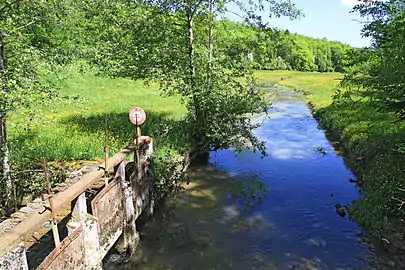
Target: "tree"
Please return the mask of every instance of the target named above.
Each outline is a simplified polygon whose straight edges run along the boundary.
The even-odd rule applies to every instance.
[[[5,198],[6,206],[10,203],[12,184],[11,180],[10,153],[7,140],[7,120],[9,113],[16,109],[28,107],[42,102],[49,97],[53,95],[52,91],[42,85],[40,78],[47,72],[49,67],[41,60],[45,52],[46,45],[49,41],[48,36],[44,34],[51,25],[54,14],[54,7],[50,1],[42,0],[35,1],[23,0],[9,0],[0,2],[0,79],[1,83],[0,88],[1,93],[0,98],[0,141],[2,176],[2,184],[5,185]]]
[[[351,48],[350,49],[347,45],[346,47],[340,44],[337,43],[331,46],[331,60],[334,71],[339,72],[346,72],[349,65],[349,59],[348,59]]]
[[[396,112],[401,119],[405,119],[405,48],[404,44],[405,40],[405,2],[402,0],[391,0],[387,1],[363,1],[363,3],[355,7],[354,11],[359,12],[361,16],[370,19],[365,25],[362,31],[364,36],[372,38],[372,45],[366,61],[369,70],[362,69],[367,73],[357,76],[359,72],[354,72],[347,76],[345,82],[362,88],[362,94],[366,95],[378,103],[380,107]]]
[[[234,146],[240,148],[247,141],[251,141],[255,149],[265,150],[263,146],[251,133],[253,127],[247,114],[262,112],[268,108],[263,93],[253,90],[251,72],[244,67],[251,67],[246,55],[241,57],[237,64],[231,66],[228,58],[222,57],[221,51],[217,50],[220,40],[214,29],[218,15],[225,13],[227,1],[198,1],[154,0],[139,2],[121,0],[112,2],[97,1],[97,5],[104,6],[93,10],[103,10],[103,14],[95,12],[94,17],[98,23],[103,25],[105,36],[101,35],[100,43],[105,44],[101,58],[103,63],[117,75],[158,81],[163,91],[168,94],[180,94],[187,106],[189,112],[186,125],[191,143],[190,147],[203,151]],[[273,16],[289,15],[294,18],[300,13],[289,0],[276,1],[270,0],[268,3]],[[264,2],[258,1],[241,7],[251,22],[260,25],[260,18],[253,13],[254,8],[265,9]],[[105,12],[109,13],[111,9],[117,10],[112,17],[106,16]],[[114,18],[114,22],[110,23],[110,18]]]
[[[264,145],[252,135],[251,131],[255,126],[251,124],[248,113],[258,113],[266,111],[268,106],[261,92],[253,90],[251,83],[251,73],[245,68],[251,65],[248,55],[254,51],[237,52],[240,61],[231,67],[236,68],[234,74],[227,73],[223,67],[230,67],[229,63],[222,66],[223,62],[217,60],[218,55],[213,44],[213,32],[214,20],[217,15],[225,12],[228,1],[211,1],[207,2],[201,1],[190,1],[182,3],[171,2],[170,8],[173,12],[173,6],[177,7],[175,11],[179,18],[184,17],[184,28],[187,32],[187,41],[188,75],[176,74],[176,81],[180,79],[182,86],[181,88],[171,85],[170,88],[188,98],[187,103],[189,110],[189,121],[194,139],[193,147],[204,151],[212,149],[225,148],[232,146],[240,148],[246,140],[252,143],[254,149],[258,149],[264,152]],[[285,15],[295,19],[300,13],[290,1],[272,1],[268,1],[270,13],[275,16]],[[264,2],[260,1],[255,2],[251,1],[246,5],[240,5],[241,10],[245,11],[248,21],[262,26],[261,18],[255,12],[263,11],[265,7]],[[208,54],[205,44],[204,28],[201,23],[209,25],[208,46]],[[243,84],[237,78],[241,75],[247,75]],[[155,3],[152,5],[161,7],[163,3]],[[195,26],[195,22],[201,25]],[[198,36],[195,40],[196,32]]]
[[[291,67],[296,70],[305,71],[312,71],[316,70],[316,67],[314,61],[314,56],[313,54],[306,45],[305,41],[303,39],[299,37],[300,38],[294,39],[294,45],[295,45],[292,50],[290,58]]]

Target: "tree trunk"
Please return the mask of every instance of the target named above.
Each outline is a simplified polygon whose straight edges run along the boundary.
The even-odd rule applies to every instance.
[[[214,0],[210,0],[210,18],[209,35],[209,54],[210,68],[212,67],[213,55],[214,44],[213,43],[213,33],[214,15]]]
[[[192,103],[194,110],[196,121],[195,125],[196,129],[193,135],[196,140],[197,147],[203,143],[204,143],[204,119],[201,108],[200,102],[199,91],[197,88],[196,74],[195,63],[195,52],[194,35],[193,16],[191,8],[191,3],[186,11],[187,19],[188,41],[188,46],[189,68],[189,81],[191,89],[192,95]]]
[[[209,91],[210,90],[212,85],[212,81],[213,55],[214,46],[213,41],[213,34],[214,14],[214,0],[210,0],[210,4],[209,6],[210,10],[209,27],[209,58],[208,77],[208,81],[207,85]]]
[[[189,64],[189,68],[190,84],[193,94],[196,93],[196,81],[195,60],[194,36],[193,21],[192,13],[191,11],[191,7],[187,9],[187,14],[188,42],[188,50]]]
[[[7,115],[6,110],[0,107],[0,151],[1,155],[0,157],[1,161],[2,170],[3,176],[2,174],[2,179],[6,184],[6,201],[5,206],[8,207],[11,199],[12,191],[13,187],[10,172],[9,150],[7,143]],[[4,49],[5,44],[3,38],[3,32],[4,31],[0,30],[0,73],[3,72],[5,68]],[[5,110],[3,112],[1,109]]]
[[[9,203],[11,199],[12,191],[13,187],[11,178],[10,171],[9,151],[7,141],[7,132],[6,125],[7,115],[5,112],[0,114],[0,141],[1,157],[1,161],[3,177],[2,178],[4,182],[5,180],[6,186],[6,206],[9,206]]]

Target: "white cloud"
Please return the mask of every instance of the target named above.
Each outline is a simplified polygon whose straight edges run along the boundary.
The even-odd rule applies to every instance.
[[[360,1],[358,0],[341,0],[341,2],[343,5],[352,7],[358,4],[359,4]]]

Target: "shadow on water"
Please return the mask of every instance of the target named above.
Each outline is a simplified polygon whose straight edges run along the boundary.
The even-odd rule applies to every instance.
[[[267,218],[265,214],[254,210],[260,206],[265,198],[271,196],[271,192],[266,185],[253,175],[249,177],[232,175],[219,171],[212,167],[193,167],[190,173],[191,182],[175,196],[167,200],[150,220],[141,229],[141,243],[131,263],[126,265],[121,265],[118,269],[245,269],[328,269],[317,257],[307,258],[291,253],[283,254],[282,258],[278,258],[277,246],[266,243],[266,239],[273,238],[283,241],[289,241],[288,237],[278,225]],[[116,269],[117,265],[106,265],[104,269]],[[321,245],[314,240],[314,244]]]
[[[355,176],[346,168],[342,158],[338,156],[304,103],[293,99],[275,101],[270,116],[255,133],[260,139],[265,140],[270,154],[265,158],[246,150],[236,155],[231,149],[210,153],[210,166],[197,166],[190,169],[190,184],[174,196],[168,198],[154,217],[141,228],[141,242],[131,263],[119,266],[119,269],[283,269],[320,270],[355,269],[359,270],[380,269],[396,269],[380,261],[390,261],[356,224],[345,218],[340,217],[335,211],[336,203],[345,205],[360,197],[359,190],[348,181]],[[105,269],[118,269],[115,265]]]
[[[191,182],[181,191],[172,198],[168,198],[166,202],[146,225],[141,230],[141,244],[131,264],[122,266],[121,269],[249,269],[262,262],[259,254],[244,254],[244,249],[246,245],[243,233],[252,230],[264,230],[268,224],[264,224],[261,216],[248,216],[249,209],[253,208],[261,202],[261,198],[268,193],[267,187],[256,179],[230,179],[229,175],[220,172],[211,167],[193,167],[190,172]],[[241,255],[251,256],[256,258],[248,260],[241,259]],[[237,205],[245,205],[241,210]]]

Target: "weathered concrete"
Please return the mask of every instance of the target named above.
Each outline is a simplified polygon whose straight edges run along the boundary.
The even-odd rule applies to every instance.
[[[99,236],[98,225],[97,221],[95,217],[88,214],[85,193],[82,193],[78,198],[72,212],[72,218],[67,225],[69,234],[81,226],[83,230],[84,253],[85,253],[84,259],[84,263],[87,269],[102,269],[102,258],[100,250]]]
[[[88,269],[102,269],[102,261],[103,257],[100,251],[99,234],[97,221],[93,218],[91,218],[86,221],[84,229],[85,254],[85,262]]]
[[[131,187],[127,181],[123,181],[123,196],[125,224],[124,227],[124,232],[121,236],[115,247],[117,251],[121,254],[126,253],[128,257],[132,256],[139,242],[139,234],[136,230],[136,224],[135,211],[133,197],[133,191]],[[125,179],[125,167],[123,162],[120,166],[117,173],[122,179]]]
[[[72,220],[82,223],[86,222],[87,212],[88,214],[87,209],[86,197],[85,193],[83,193],[78,197],[72,212]]]
[[[134,194],[135,214],[135,218],[138,218],[141,213],[142,213],[146,206],[155,204],[154,201],[152,203],[150,199],[153,199],[154,175],[151,167],[152,161],[152,153],[153,145],[152,140],[149,144],[145,144],[141,145],[140,150],[140,159],[137,163],[137,168],[135,172],[130,176],[130,182],[133,188]],[[150,213],[154,211],[149,210]]]
[[[28,270],[28,264],[26,258],[26,251],[25,247],[21,244],[16,247],[10,251],[4,256],[0,259],[0,270],[6,270],[15,269]]]
[[[95,196],[91,202],[92,210],[91,215],[87,209],[88,201],[85,190],[94,183],[100,180],[105,171],[93,171],[65,191],[55,195],[55,208],[60,209],[63,204],[69,203],[77,198],[71,214],[71,219],[68,223],[68,236],[63,239],[60,246],[54,249],[46,258],[37,269],[101,269],[102,259],[118,239],[117,250],[132,256],[139,241],[139,235],[136,229],[136,219],[151,201],[154,182],[152,168],[152,140],[148,137],[142,136],[139,141],[139,159],[134,173],[126,180],[124,159],[135,149],[129,147],[119,153],[109,160],[109,170],[116,166],[117,170],[114,179]],[[45,214],[35,213],[11,230],[11,236],[0,235],[0,242],[6,245],[0,255],[0,270],[28,269],[24,246],[14,246],[14,249],[9,247],[18,240],[24,239],[25,235],[30,234],[37,229],[49,218],[50,212]],[[29,228],[24,228],[25,224]]]

